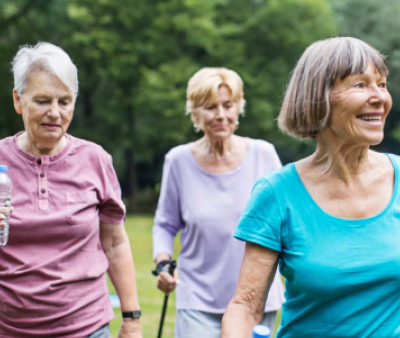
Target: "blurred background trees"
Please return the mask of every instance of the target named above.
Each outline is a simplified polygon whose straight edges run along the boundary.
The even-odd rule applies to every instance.
[[[76,136],[91,140],[103,146],[112,155],[126,201],[131,211],[149,212],[153,210],[157,197],[164,155],[171,147],[199,138],[194,132],[189,117],[185,116],[185,92],[188,79],[199,69],[206,66],[223,66],[236,70],[245,82],[246,114],[241,120],[238,134],[267,140],[275,144],[283,162],[293,161],[310,153],[314,145],[312,141],[298,142],[283,135],[277,130],[276,120],[285,87],[296,61],[307,46],[318,39],[339,35],[360,37],[373,45],[389,56],[388,62],[391,73],[389,87],[394,97],[394,108],[388,122],[386,139],[379,149],[396,153],[400,140],[400,123],[397,117],[400,75],[400,42],[398,38],[400,5],[399,0],[371,0],[94,0],[0,0],[0,103],[0,138],[12,135],[23,128],[21,119],[14,111],[11,94],[13,85],[10,63],[20,45],[48,41],[64,48],[78,66],[80,87],[73,123],[68,131]]]

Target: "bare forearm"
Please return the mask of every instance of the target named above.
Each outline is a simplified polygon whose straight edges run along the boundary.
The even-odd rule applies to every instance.
[[[130,311],[137,310],[140,308],[137,295],[135,272],[129,241],[124,241],[111,248],[106,254],[109,261],[109,266],[108,273],[113,284],[120,299],[122,311]]]
[[[247,338],[251,336],[251,331],[253,326],[258,324],[259,320],[255,319],[248,308],[241,304],[236,303],[234,298],[229,305],[223,317],[222,324],[221,338]]]

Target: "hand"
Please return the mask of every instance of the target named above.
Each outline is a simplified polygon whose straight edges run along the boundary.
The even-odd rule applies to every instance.
[[[178,283],[179,277],[178,271],[176,268],[174,271],[174,276],[172,276],[166,271],[160,273],[157,278],[157,287],[162,291],[167,294],[168,294],[173,291],[174,291]]]
[[[140,318],[124,318],[122,322],[118,336],[118,338],[142,338],[141,331],[141,329]]]
[[[6,216],[8,216],[12,214],[13,210],[14,210],[12,206],[8,207],[0,208],[0,226],[5,226],[5,223],[3,222],[6,218]]]

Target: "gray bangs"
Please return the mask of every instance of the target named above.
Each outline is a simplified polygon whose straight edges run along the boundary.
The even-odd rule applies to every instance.
[[[340,79],[342,80],[348,76],[364,73],[370,64],[372,63],[380,74],[384,76],[388,76],[388,71],[385,60],[385,56],[380,53],[375,49],[366,43],[360,40],[352,38],[345,38],[338,40],[333,52],[331,66],[332,64],[332,72],[330,77],[331,81],[330,85],[332,85],[335,80]]]

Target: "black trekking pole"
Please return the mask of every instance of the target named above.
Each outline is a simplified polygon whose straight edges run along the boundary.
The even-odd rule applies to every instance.
[[[165,294],[163,306],[161,316],[158,334],[157,338],[161,338],[162,336],[162,331],[166,314],[168,302],[169,294]],[[168,273],[172,276],[173,276],[175,268],[177,266],[175,261],[173,261],[169,264]]]

